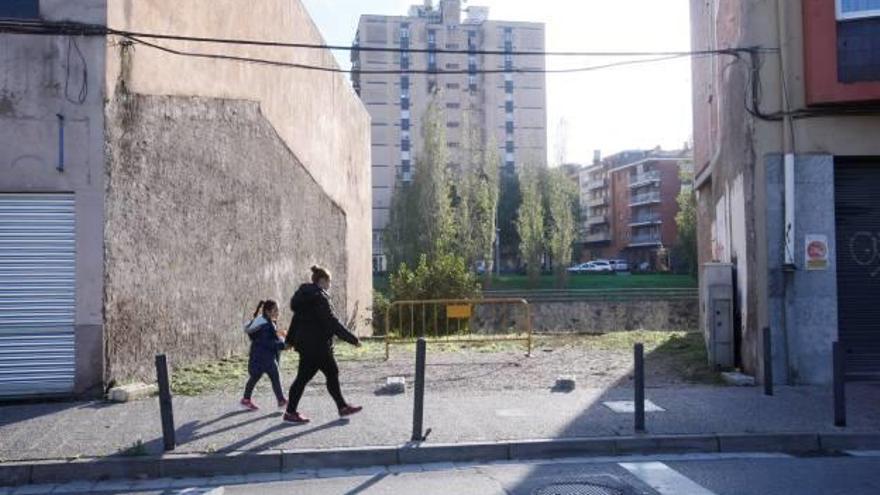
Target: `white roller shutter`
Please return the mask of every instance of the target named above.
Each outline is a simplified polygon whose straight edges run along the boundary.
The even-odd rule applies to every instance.
[[[0,397],[20,397],[34,395],[71,393],[74,386],[75,362],[74,335],[75,301],[75,203],[73,194],[16,194],[0,193]]]

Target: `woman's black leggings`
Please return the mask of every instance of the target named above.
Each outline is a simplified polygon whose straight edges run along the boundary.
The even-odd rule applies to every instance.
[[[264,372],[269,376],[272,384],[272,388],[277,400],[280,401],[284,400],[284,396],[279,371],[277,367],[276,367]],[[244,395],[244,399],[251,399],[254,388],[264,373],[260,373],[258,374],[250,374],[250,377],[246,384]]]
[[[339,379],[339,369],[331,350],[325,353],[311,354],[300,353],[297,375],[290,389],[289,396],[288,413],[296,412],[307,384],[320,370],[325,376],[327,389],[339,410],[347,405],[342,395]]]

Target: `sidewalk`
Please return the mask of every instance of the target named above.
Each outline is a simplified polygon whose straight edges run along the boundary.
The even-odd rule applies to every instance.
[[[412,395],[384,396],[361,392],[347,398],[366,407],[362,413],[344,421],[337,418],[332,402],[323,389],[309,388],[300,409],[312,418],[312,424],[297,426],[281,424],[280,412],[268,407],[275,401],[265,394],[254,399],[265,408],[255,412],[239,411],[234,394],[174,398],[174,413],[178,444],[177,453],[210,453],[379,446],[400,446],[410,440],[412,424]],[[816,432],[880,433],[880,384],[848,384],[848,428],[835,428],[832,423],[832,400],[829,388],[805,387],[777,387],[775,396],[766,398],[757,387],[742,388],[701,386],[649,388],[646,397],[666,411],[647,414],[648,435]],[[614,413],[601,403],[607,400],[632,400],[631,389],[578,389],[570,393],[554,393],[549,390],[480,392],[463,388],[462,392],[426,390],[425,428],[432,429],[427,444],[633,435],[633,414]],[[161,454],[161,433],[158,400],[150,399],[126,404],[79,402],[0,406],[0,458],[4,461],[109,456],[129,450],[128,455]],[[139,440],[145,447],[134,447]]]

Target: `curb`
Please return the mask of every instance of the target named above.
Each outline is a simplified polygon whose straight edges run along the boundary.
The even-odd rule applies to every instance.
[[[237,452],[226,454],[171,453],[160,456],[84,458],[69,460],[48,460],[0,463],[0,486],[122,479],[142,479],[285,472],[307,469],[350,468],[446,462],[480,462],[558,458],[570,456],[610,456],[644,454],[774,452],[786,453],[833,452],[848,450],[880,450],[880,433],[785,433],[781,434],[731,434],[600,437],[448,444],[409,444],[398,447],[374,447],[319,450],[272,450],[261,452]]]

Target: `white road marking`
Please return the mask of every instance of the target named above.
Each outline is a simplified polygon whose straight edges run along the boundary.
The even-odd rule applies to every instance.
[[[683,475],[664,464],[660,462],[646,462],[644,463],[620,463],[619,465],[644,482],[662,495],[715,495],[714,493],[704,488]]]
[[[612,411],[616,413],[627,414],[633,414],[635,411],[635,401],[607,401],[602,403]],[[650,400],[645,400],[645,412],[665,412],[665,409],[657,405]]]

